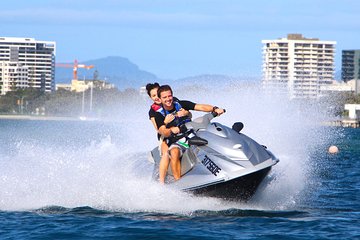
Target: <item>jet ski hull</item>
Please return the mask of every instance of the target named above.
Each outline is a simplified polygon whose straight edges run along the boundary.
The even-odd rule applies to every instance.
[[[251,173],[247,175],[232,179],[231,180],[218,182],[214,184],[205,186],[199,186],[198,188],[189,190],[184,190],[196,195],[213,197],[220,198],[228,200],[245,201],[249,200],[255,193],[257,189],[263,180],[267,175],[271,169],[271,166],[261,170]]]

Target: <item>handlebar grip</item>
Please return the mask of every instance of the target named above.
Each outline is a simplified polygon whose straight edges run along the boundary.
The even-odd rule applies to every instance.
[[[214,110],[211,114],[214,116],[212,117],[217,117],[218,115]],[[226,110],[226,109],[223,109],[225,114]]]
[[[187,126],[186,128],[185,124],[183,124],[178,128],[180,129],[180,133],[184,133],[188,131]]]

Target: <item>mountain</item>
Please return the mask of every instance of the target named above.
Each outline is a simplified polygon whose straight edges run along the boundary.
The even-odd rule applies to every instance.
[[[175,87],[193,87],[193,88],[197,87],[215,89],[221,89],[225,86],[230,86],[238,84],[242,84],[246,83],[248,84],[255,83],[259,83],[261,78],[257,77],[249,77],[251,76],[243,77],[236,77],[227,75],[217,74],[204,74],[202,75],[192,76],[184,78],[178,79],[172,82],[171,85]]]
[[[80,62],[79,64],[94,65],[94,68],[88,70],[80,68],[78,70],[78,79],[93,79],[95,71],[99,72],[98,73],[98,79],[106,81],[116,85],[115,86],[120,89],[133,88],[138,88],[144,85],[149,82],[160,81],[155,74],[142,70],[135,64],[130,61],[126,58],[121,57],[117,56],[110,56],[108,57]],[[73,77],[73,72],[72,68],[56,67],[55,78],[56,83],[69,83]]]

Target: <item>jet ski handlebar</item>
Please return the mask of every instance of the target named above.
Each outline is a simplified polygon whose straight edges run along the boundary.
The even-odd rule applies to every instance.
[[[219,116],[218,115],[218,112],[217,114],[214,110],[213,112],[210,113],[215,117]],[[223,109],[225,114],[226,110],[226,109]]]

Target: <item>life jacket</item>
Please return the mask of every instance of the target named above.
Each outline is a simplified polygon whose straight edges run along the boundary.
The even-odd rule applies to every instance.
[[[157,111],[157,112],[161,113],[165,118],[166,116],[166,115],[175,113],[179,111],[182,107],[180,103],[176,101],[173,101],[174,107],[175,107],[175,111],[171,112],[171,113],[161,106],[160,107]],[[183,124],[187,122],[189,122],[192,120],[187,116],[181,117],[175,116],[175,118],[171,123],[170,122],[171,126],[176,126],[178,127]]]
[[[161,107],[162,106],[155,103],[154,102],[151,106],[151,107],[155,112],[158,111]]]

